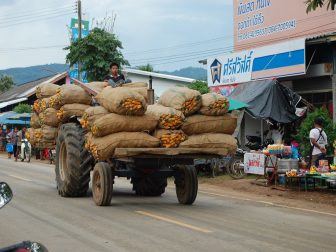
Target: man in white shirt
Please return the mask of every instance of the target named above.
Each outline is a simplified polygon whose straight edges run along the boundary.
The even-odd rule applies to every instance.
[[[316,118],[314,121],[314,127],[310,132],[309,136],[312,148],[312,152],[311,165],[319,166],[318,165],[318,160],[320,160],[325,154],[326,156],[326,147],[328,143],[327,138],[327,136],[323,129],[323,120],[320,118]]]

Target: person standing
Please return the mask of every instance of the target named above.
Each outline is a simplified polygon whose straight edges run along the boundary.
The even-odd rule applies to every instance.
[[[323,159],[327,152],[326,149],[327,144],[328,146],[328,141],[327,136],[324,130],[323,129],[323,119],[321,118],[316,118],[314,121],[314,127],[310,132],[309,136],[311,145],[312,146],[311,157],[311,166],[313,165],[318,166],[318,161],[322,159]]]
[[[12,150],[8,151],[8,158],[10,159],[13,153],[15,158],[16,152],[15,146],[17,133],[17,128],[15,128],[15,129],[10,131],[7,135],[7,143],[8,145],[12,145],[12,148],[8,148]],[[16,131],[14,130],[16,129]]]
[[[17,143],[16,160],[17,162],[17,159],[20,153],[21,153],[21,159],[24,160],[24,146],[22,146],[22,140],[25,139],[26,127],[23,127],[22,130],[20,130],[17,134],[18,137],[16,138],[18,139]]]

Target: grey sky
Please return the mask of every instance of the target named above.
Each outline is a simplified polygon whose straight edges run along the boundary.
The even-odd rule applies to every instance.
[[[232,47],[232,0],[210,0],[206,1],[196,0],[123,0],[118,1],[112,0],[83,0],[83,10],[86,19],[101,18],[113,12],[117,14],[115,32],[123,42],[124,48],[123,53],[133,66],[148,63],[152,63],[157,70],[172,70],[190,66],[199,66],[197,60],[216,54],[220,54]],[[65,53],[61,48],[69,43],[69,35],[66,27],[70,22],[70,18],[77,15],[71,13],[74,8],[75,1],[63,0],[0,0],[0,69],[50,63],[65,63]],[[49,47],[41,49],[35,49],[41,47]],[[52,15],[56,18],[48,18]]]

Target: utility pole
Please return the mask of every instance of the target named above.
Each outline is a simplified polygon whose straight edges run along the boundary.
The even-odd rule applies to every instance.
[[[78,0],[77,5],[78,9],[77,13],[78,11],[78,41],[82,39],[82,15],[81,0]],[[78,80],[82,81],[81,74],[81,62],[78,62]]]

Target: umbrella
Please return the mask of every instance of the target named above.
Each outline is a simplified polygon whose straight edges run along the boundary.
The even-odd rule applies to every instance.
[[[234,99],[229,98],[230,104],[229,112],[230,111],[236,110],[249,107],[249,105],[247,104]]]

